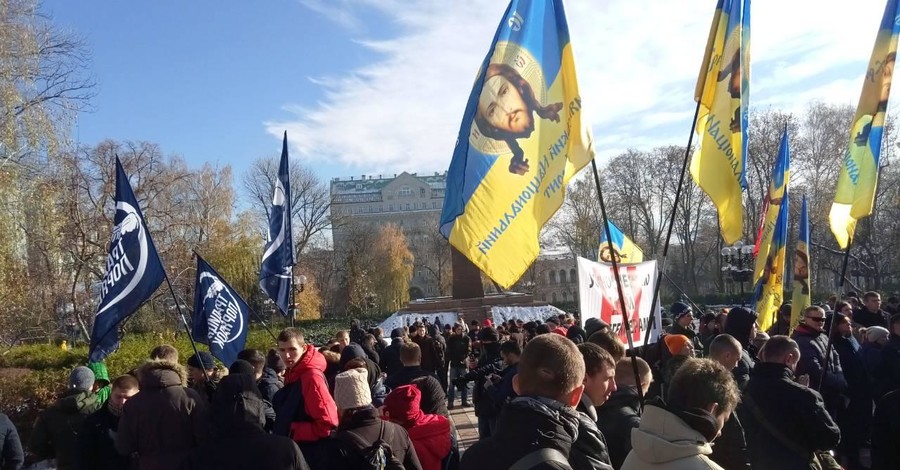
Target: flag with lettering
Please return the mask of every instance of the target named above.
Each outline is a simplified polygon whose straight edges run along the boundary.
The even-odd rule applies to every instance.
[[[810,267],[810,258],[809,245],[810,241],[808,212],[806,196],[803,196],[802,205],[800,216],[798,238],[793,257],[793,280],[791,330],[798,324],[802,310],[811,305],[811,292],[812,286],[809,265]]]
[[[841,248],[845,250],[854,236],[857,220],[872,214],[874,206],[884,126],[900,30],[900,13],[897,0],[888,0],[885,9],[865,78],[856,114],[851,125],[849,143],[844,156],[842,169],[838,180],[835,198],[829,216],[830,226]]]
[[[609,221],[610,230],[613,248],[618,263],[638,263],[643,261],[643,254],[640,248],[616,226],[613,222]],[[611,262],[612,258],[609,251],[609,245],[606,233],[605,227],[601,226],[601,232],[598,256],[599,261],[604,262]]]
[[[783,282],[786,263],[786,249],[788,229],[790,162],[789,140],[786,127],[782,137],[768,192],[769,207],[756,260],[753,280],[756,288],[756,310],[759,316],[760,330],[765,332],[776,320],[776,313],[784,301],[784,286]]]
[[[273,193],[273,200],[269,216],[269,226],[266,245],[262,260],[259,276],[259,283],[262,290],[276,303],[283,315],[287,315],[289,311],[290,297],[292,286],[292,271],[294,263],[294,248],[292,240],[291,212],[291,196],[287,136],[285,131],[281,159]]]
[[[690,171],[695,182],[710,198],[717,208],[722,237],[727,244],[733,244],[742,237],[743,227],[742,190],[747,187],[746,173],[749,84],[750,0],[719,0],[715,12],[702,65],[695,92],[695,98],[699,104],[698,119],[696,125],[699,142],[691,160]]]
[[[121,163],[116,156],[115,165],[116,169],[115,208],[114,225],[107,253],[105,273],[100,283],[100,301],[95,315],[89,351],[89,361],[100,362],[119,347],[118,325],[137,310],[156,290],[165,278],[164,269],[152,240],[137,200]]]
[[[195,340],[209,346],[211,354],[220,360],[228,367],[237,359],[238,353],[244,349],[249,323],[249,307],[233,288],[200,256],[196,254],[197,264],[192,335]]]
[[[511,0],[475,80],[465,111],[448,173],[440,230],[450,243],[497,283],[505,287],[513,286],[539,254],[540,230],[563,203],[565,187],[570,178],[594,157],[591,132],[582,116],[582,104],[577,81],[570,38],[562,0]]]

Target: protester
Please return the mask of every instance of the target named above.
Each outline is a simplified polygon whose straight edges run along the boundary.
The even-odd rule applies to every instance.
[[[610,354],[616,362],[623,357],[625,357],[625,347],[622,341],[616,336],[610,333],[608,329],[602,329],[602,328],[589,336],[587,342],[595,344],[599,346]]]
[[[152,360],[161,360],[173,363],[179,363],[179,354],[177,349],[172,346],[167,344],[163,344],[155,347],[150,353],[149,358]]]
[[[86,418],[78,435],[78,464],[77,468],[85,470],[117,470],[129,468],[131,457],[117,453],[115,446],[115,437],[118,433],[119,423],[125,403],[139,392],[139,384],[137,379],[130,375],[123,375],[115,379],[112,383],[110,396],[106,403],[97,411]]]
[[[853,470],[861,468],[860,450],[867,445],[874,404],[870,388],[870,382],[861,353],[861,348],[854,336],[853,338],[850,318],[837,311],[826,323],[825,329],[833,331],[832,344],[840,359],[842,372],[847,384],[845,396],[847,405],[839,407],[836,420],[841,432],[842,438],[837,450],[840,458],[846,468]]]
[[[504,367],[500,373],[489,377],[485,384],[485,397],[493,406],[493,421],[491,425],[491,429],[495,428],[497,419],[504,405],[517,396],[513,386],[513,380],[518,371],[518,367],[521,357],[522,351],[517,342],[512,339],[501,344],[500,352]]]
[[[708,347],[710,343],[720,332],[717,327],[716,319],[716,315],[710,312],[702,315],[699,322],[699,333],[698,335],[703,348],[702,350],[705,357],[708,353]]]
[[[277,349],[274,348],[269,350],[266,356],[266,366],[276,372],[279,384],[279,389],[284,386],[284,375],[286,368],[286,366]]]
[[[273,403],[277,416],[273,430],[274,434],[290,437],[297,443],[310,466],[314,469],[322,468],[326,454],[322,441],[329,436],[338,423],[337,409],[328,388],[324,373],[325,367],[325,357],[311,344],[307,344],[300,330],[295,328],[285,328],[278,336],[278,348],[287,368],[285,386],[276,393]]]
[[[900,419],[900,390],[896,390],[887,394],[878,401],[871,430],[871,450],[872,470],[893,470],[900,469]]]
[[[469,337],[464,334],[462,325],[457,323],[453,326],[451,335],[447,340],[447,357],[449,361],[449,377],[451,384],[457,379],[464,376],[468,371],[467,361],[471,351],[471,341]],[[448,404],[450,409],[453,409],[457,390],[461,393],[461,406],[466,407],[470,406],[468,398],[469,390],[469,386],[465,385],[459,388],[455,385],[450,385],[448,392]]]
[[[206,401],[196,390],[187,387],[187,373],[181,365],[165,360],[151,360],[138,369],[140,391],[126,402],[119,420],[118,433],[115,439],[115,446],[120,454],[134,457],[138,470],[158,470],[178,468],[194,449],[205,443],[208,436],[208,413]]]
[[[443,470],[445,461],[450,457],[452,448],[451,427],[450,419],[436,414],[425,414],[421,408],[421,392],[416,385],[405,385],[392,390],[385,400],[384,413],[387,419],[404,427],[407,431],[423,470]]]
[[[673,319],[674,323],[669,331],[669,335],[683,335],[687,337],[691,343],[695,351],[702,351],[703,347],[699,337],[693,328],[693,322],[694,320],[692,308],[688,305],[682,302],[675,302],[670,308],[670,312]]]
[[[413,380],[420,377],[429,376],[433,376],[432,372],[424,370],[421,366],[422,362],[422,354],[421,349],[417,343],[413,342],[403,343],[400,349],[400,360],[403,367],[391,375],[389,375],[385,381],[385,385],[390,389],[409,384]]]
[[[479,441],[466,450],[460,464],[461,470],[495,469],[512,469],[519,461],[526,461],[524,468],[567,468],[572,444],[576,440],[579,423],[578,413],[574,408],[579,402],[584,386],[584,363],[576,346],[564,336],[552,334],[535,337],[525,346],[518,368],[518,373],[513,380],[514,387],[519,396],[506,406],[497,424],[496,432],[490,437]]]
[[[370,334],[366,334],[363,338],[362,343],[358,343],[362,348],[365,353],[367,358],[371,360],[374,364],[378,365],[380,361],[380,354],[377,352],[375,347],[376,343],[376,338]]]
[[[250,376],[254,381],[256,383],[257,372],[255,367],[250,363],[242,359],[238,359],[233,362],[228,371],[228,375],[237,374],[242,374]],[[264,424],[264,430],[269,433],[274,427],[276,416],[273,406],[270,401],[264,400],[260,400],[263,408]]]
[[[890,335],[887,342],[882,349],[881,360],[881,369],[878,375],[881,381],[879,389],[882,393],[887,393],[894,390],[900,389],[900,313],[891,317],[889,327]]]
[[[826,363],[826,352],[829,341],[824,329],[826,319],[824,310],[816,305],[804,310],[802,322],[794,331],[791,337],[798,345],[800,352],[800,359],[797,366],[797,375],[809,375],[811,387],[819,390],[825,402],[826,407],[834,418],[843,411],[844,406],[843,402],[847,389],[847,382],[843,374],[840,359],[837,352],[832,347]]]
[[[105,363],[101,362],[90,362],[86,365],[94,374],[95,378],[95,382],[92,389],[97,398],[100,405],[101,406],[106,403],[110,395],[111,391],[109,374]]]
[[[694,356],[695,352],[693,344],[687,336],[674,334],[669,334],[662,337],[662,341],[668,353],[668,358],[663,360],[658,367],[658,384],[653,391],[654,395],[664,399],[667,395],[672,380],[677,371],[686,361]]]
[[[776,320],[766,332],[769,336],[782,335],[790,335],[792,327],[797,325],[791,325],[792,305],[791,303],[783,303],[778,310]],[[798,306],[798,308],[802,308],[802,306]]]
[[[266,365],[267,361],[261,351],[253,349],[247,349],[242,351],[237,355],[238,359],[248,361],[254,368],[254,376],[262,399],[270,403],[274,400],[274,396],[283,386],[279,379],[276,371]]]
[[[750,462],[744,431],[740,419],[733,411],[722,428],[720,436],[716,440],[710,459],[726,470],[751,469]],[[722,365],[726,370],[730,371],[737,367],[742,355],[742,348],[740,343],[730,335],[721,334],[710,343],[710,359]]]
[[[336,333],[333,341],[335,347],[334,352],[340,354],[346,346],[347,347],[351,342],[350,335],[348,330],[341,330]]]
[[[810,381],[808,376],[794,379],[801,356],[799,345],[788,337],[779,335],[771,338],[760,352],[760,362],[756,364],[753,375],[746,387],[737,413],[744,428],[752,467],[757,469],[788,470],[809,468],[814,458],[818,462],[817,452],[835,449],[842,434],[825,407],[821,395],[804,385]]]
[[[603,405],[612,393],[616,391],[615,375],[616,371],[616,363],[609,353],[593,343],[585,343],[577,346],[585,365],[584,389],[576,409],[578,413],[579,422],[576,441],[572,445],[569,460],[571,467],[579,469],[612,469],[610,458],[605,437],[597,425],[598,416],[595,407]]]
[[[722,469],[708,457],[712,452],[711,442],[716,438],[740,399],[740,393],[732,374],[722,366],[711,359],[687,359],[673,378],[666,401],[656,400],[648,403],[643,412],[640,425],[632,434],[633,448],[623,463],[622,470],[651,469]]]
[[[0,470],[19,470],[24,462],[24,454],[19,435],[16,428],[10,420],[7,415],[0,413]]]
[[[241,470],[245,469],[266,470],[310,470],[298,446],[288,437],[268,434],[263,428],[266,419],[265,410],[266,406],[260,395],[256,382],[252,374],[232,373],[219,382],[217,392],[211,405],[212,436],[210,442],[194,452],[192,456],[182,464],[182,469],[221,470]]]
[[[479,340],[481,344],[482,352],[479,356],[477,367],[458,380],[453,385],[464,386],[469,382],[474,382],[473,399],[476,415],[478,419],[479,438],[484,439],[491,436],[496,419],[496,411],[495,404],[485,392],[486,384],[490,376],[499,375],[504,368],[503,360],[500,352],[501,346],[499,342],[499,336],[493,327],[485,327],[479,333]]]
[[[862,300],[862,305],[852,313],[853,321],[865,327],[877,326],[888,327],[890,320],[890,315],[881,308],[881,297],[879,293],[870,291],[864,294]]]
[[[366,463],[374,454],[381,453],[394,465],[385,468],[395,468],[400,465],[409,470],[421,470],[422,468],[414,447],[406,430],[401,426],[384,420],[379,417],[378,410],[371,405],[372,400],[364,369],[353,369],[339,373],[336,378],[335,391],[335,399],[340,417],[340,424],[333,438],[328,444],[327,466],[313,467],[317,469],[350,470],[374,468]],[[378,444],[384,442],[384,447]]]
[[[567,326],[567,330],[566,337],[573,341],[576,344],[580,344],[586,342],[588,337],[585,330],[579,325],[573,322]]]
[[[70,372],[67,390],[54,404],[39,414],[29,441],[29,451],[40,459],[55,459],[58,470],[73,469],[77,467],[78,446],[77,435],[86,418],[100,408],[100,404],[93,390],[95,379],[93,372],[88,367],[78,366]]]
[[[602,332],[608,332],[609,325],[601,319],[596,317],[592,317],[585,320],[585,337],[589,338],[595,333],[599,331]]]
[[[724,323],[723,333],[728,334],[735,338],[742,346],[741,358],[737,366],[731,371],[739,387],[742,391],[750,379],[750,374],[755,364],[755,348],[752,344],[752,339],[756,336],[757,328],[756,322],[759,316],[756,313],[742,307],[736,307],[729,310],[728,314],[724,316],[725,325]]]
[[[216,384],[223,375],[217,368],[214,357],[206,351],[200,351],[190,357],[187,362],[188,368],[188,380],[189,386],[195,390],[206,400],[206,404],[211,403],[215,390]]]
[[[425,325],[420,322],[415,322],[410,331],[410,338],[412,342],[418,345],[421,351],[421,365],[422,369],[432,374],[437,375],[443,358],[442,352],[440,351],[438,346],[432,338],[427,335]]]
[[[639,427],[640,423],[641,402],[639,392],[646,396],[652,380],[651,368],[642,358],[636,357],[639,378],[641,383],[637,385],[631,358],[622,358],[616,364],[615,377],[616,389],[603,404],[596,408],[597,418],[597,425],[605,438],[608,446],[610,461],[614,469],[619,470],[628,454],[632,450],[631,439],[632,429]]]
[[[379,356],[379,358],[383,351],[388,345],[387,341],[384,338],[384,333],[383,329],[379,327],[374,328],[370,329],[370,333],[375,337],[375,349]]]
[[[387,393],[381,371],[377,363],[368,358],[363,348],[355,343],[351,343],[342,351],[339,364],[341,371],[345,371],[351,368],[356,368],[361,367],[367,370],[367,380],[369,384],[371,396],[373,397],[373,405],[380,408]]]
[[[402,328],[396,328],[391,331],[391,344],[384,349],[380,356],[380,361],[379,366],[388,377],[399,371],[403,366],[400,360],[400,348],[406,340]]]
[[[366,331],[359,326],[359,319],[352,319],[350,323],[350,329],[348,333],[349,341],[351,343],[355,343],[361,345],[366,334]]]

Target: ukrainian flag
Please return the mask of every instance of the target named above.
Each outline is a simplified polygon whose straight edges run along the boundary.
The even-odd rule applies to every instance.
[[[789,210],[788,197],[788,186],[790,175],[790,158],[788,134],[786,128],[783,134],[768,193],[769,205],[759,247],[754,274],[756,298],[756,310],[759,316],[760,330],[765,331],[775,322],[777,310],[783,304],[783,280],[784,274]]]
[[[696,128],[700,142],[692,158],[690,170],[695,183],[704,190],[716,206],[723,238],[728,245],[734,243],[742,237],[743,223],[742,189],[747,187],[745,172],[747,143],[749,80],[750,0],[719,0],[715,12],[704,58],[694,95],[700,106]]]
[[[565,187],[570,178],[594,157],[592,135],[582,119],[582,108],[565,14],[561,0],[512,0],[508,6],[470,94],[449,169],[440,230],[450,243],[497,283],[505,287],[513,285],[534,261],[539,251],[539,235],[542,227],[563,203]]]
[[[846,249],[854,235],[857,220],[871,214],[873,210],[884,124],[890,90],[900,28],[900,18],[897,0],[888,0],[868,67],[857,111],[851,127],[849,143],[837,186],[835,199],[829,215],[831,228],[841,248]]]
[[[812,287],[810,271],[809,237],[809,224],[806,195],[802,201],[802,207],[800,216],[798,240],[795,251],[793,255],[793,286],[791,320],[791,331],[798,324],[801,312],[807,307],[811,306],[811,291]]]
[[[616,226],[613,222],[609,221],[609,226],[614,249],[617,256],[615,260],[619,263],[638,263],[643,261],[643,254],[640,248]],[[601,232],[598,256],[599,261],[608,263],[612,261],[609,251],[609,246],[605,228],[601,226]]]

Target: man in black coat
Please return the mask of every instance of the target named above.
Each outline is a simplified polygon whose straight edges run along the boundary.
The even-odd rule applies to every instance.
[[[794,372],[801,357],[797,343],[785,336],[776,336],[769,339],[760,354],[761,362],[757,363],[752,377],[744,391],[737,413],[744,427],[752,467],[769,470],[792,470],[809,467],[815,451],[834,450],[841,438],[840,430],[825,408],[821,394],[794,380]]]
[[[809,375],[810,387],[819,390],[831,415],[836,418],[844,409],[844,400],[847,390],[847,383],[844,377],[839,356],[836,350],[831,349],[826,368],[826,351],[828,344],[828,338],[824,331],[826,317],[823,308],[812,306],[804,310],[801,324],[795,330],[791,337],[798,345],[801,354],[796,371],[797,376]]]
[[[0,413],[0,469],[5,470],[17,470],[24,464],[24,454],[18,433],[14,425],[5,414]]]
[[[735,339],[741,344],[742,348],[741,358],[732,373],[740,389],[743,390],[746,386],[750,379],[750,374],[755,364],[755,349],[752,345],[752,341],[755,337],[757,332],[756,322],[759,316],[754,312],[742,307],[735,307],[730,310],[726,316],[724,329],[723,333],[731,335]]]
[[[478,418],[478,427],[480,439],[484,439],[492,435],[492,428],[496,421],[497,408],[495,404],[485,392],[485,387],[488,377],[495,374],[499,375],[505,367],[500,351],[499,335],[493,327],[485,327],[479,331],[479,341],[483,350],[478,359],[477,368],[469,372],[463,377],[456,379],[454,385],[464,386],[469,382],[474,382],[473,399],[475,407],[475,413]]]
[[[864,293],[862,301],[863,305],[857,310],[853,312],[853,321],[865,327],[878,326],[887,327],[890,320],[890,315],[881,308],[881,297],[879,293],[871,291]]]
[[[691,307],[682,302],[676,302],[671,306],[670,311],[674,322],[668,334],[677,335],[684,335],[690,340],[698,356],[703,349],[703,345],[699,337],[693,328],[693,313]]]
[[[640,427],[641,416],[640,399],[630,358],[622,358],[617,362],[615,375],[616,389],[610,396],[606,402],[596,408],[597,417],[596,421],[598,427],[606,439],[611,463],[614,469],[620,469],[628,453],[632,450],[631,437],[631,430]],[[645,397],[649,390],[652,379],[651,367],[640,357],[636,358],[641,382],[640,387]]]
[[[577,346],[583,357],[585,365],[584,391],[576,408],[579,413],[578,436],[572,447],[569,460],[573,468],[584,469],[607,470],[612,469],[607,443],[603,433],[599,429],[597,425],[598,416],[595,407],[604,404],[616,389],[615,377],[616,373],[616,364],[612,357],[609,353],[593,343],[584,343]]]
[[[124,375],[115,379],[112,383],[110,396],[104,406],[86,418],[78,435],[78,468],[86,470],[114,470],[128,468],[131,456],[124,456],[118,453],[115,448],[115,437],[118,433],[119,419],[125,404],[128,400],[139,392],[139,384],[137,379],[130,375]]]
[[[402,328],[395,328],[391,333],[391,344],[385,348],[380,354],[380,360],[379,365],[382,371],[389,376],[399,371],[404,366],[400,360],[400,350],[405,340],[404,332]]]
[[[861,348],[856,339],[852,336],[851,321],[846,315],[838,312],[829,319],[835,322],[832,330],[826,322],[826,330],[833,331],[832,344],[840,359],[842,371],[847,383],[846,396],[848,400],[847,406],[839,408],[836,420],[841,430],[842,438],[838,449],[840,456],[845,461],[845,467],[852,469],[861,468],[859,457],[860,451],[867,443],[871,424],[873,408],[873,400],[869,379],[861,353]]]
[[[254,367],[255,377],[261,397],[271,404],[275,395],[282,385],[275,370],[266,366],[266,358],[261,351],[254,349],[247,349],[240,352],[236,358],[246,361]]]
[[[900,419],[900,389],[885,395],[878,403],[873,421],[871,449],[872,463],[872,470],[894,470],[900,468]]]
[[[447,358],[449,362],[450,381],[456,380],[457,378],[462,377],[468,372],[467,360],[471,351],[471,341],[469,337],[465,335],[461,324],[455,324],[452,329],[452,333],[447,340]],[[469,401],[469,389],[468,385],[460,387],[451,385],[448,391],[448,401],[451,409],[458,389],[461,394],[461,403],[464,408],[470,406]]]
[[[422,355],[421,348],[415,343],[409,342],[401,345],[400,350],[401,369],[387,376],[384,385],[389,389],[393,389],[403,385],[407,385],[417,378],[428,376],[435,377],[430,371],[425,370],[421,367]]]
[[[710,458],[724,469],[731,470],[741,469],[750,470],[750,462],[744,430],[740,420],[736,413],[732,412],[731,416],[725,423],[720,435],[716,440]],[[719,334],[710,344],[710,359],[716,361],[730,371],[737,367],[742,355],[742,348],[740,343],[729,334]]]
[[[883,393],[887,393],[900,388],[900,314],[892,316],[888,329],[890,333],[887,343],[883,347],[881,351],[880,372],[876,380],[879,382],[879,390]]]

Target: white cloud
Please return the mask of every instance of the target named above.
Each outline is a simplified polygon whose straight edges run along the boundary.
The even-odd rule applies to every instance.
[[[315,77],[325,94],[319,103],[295,103],[284,106],[297,116],[288,122],[267,122],[268,131],[277,136],[287,128],[297,154],[304,158],[336,163],[367,173],[385,173],[412,168],[423,171],[445,170],[448,165],[466,101],[476,73],[507,3],[495,0],[457,0],[451,3],[365,0],[302,0],[303,4],[348,28],[358,30],[371,10],[395,21],[396,34],[388,40],[359,42],[372,52],[373,62],[342,77]],[[627,147],[644,148],[666,144],[684,144],[694,109],[693,90],[712,16],[713,1],[639,2],[628,0],[569,0],[565,3],[587,117],[593,121],[600,156],[611,156]],[[811,100],[842,103],[855,102],[884,6],[884,0],[861,0],[852,6],[810,0],[786,2],[754,1],[752,15],[752,59],[751,106],[775,106],[798,112]]]

